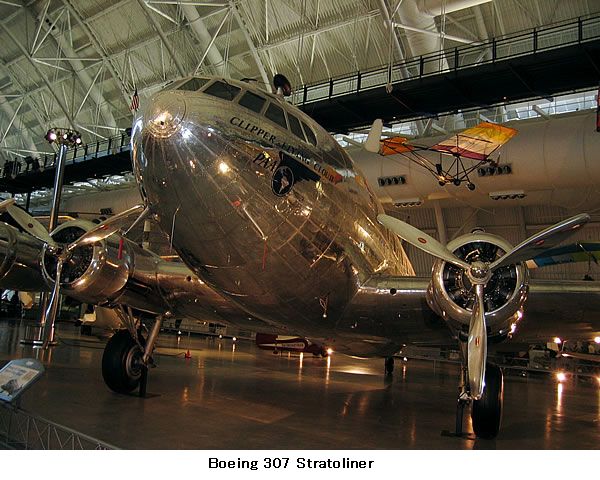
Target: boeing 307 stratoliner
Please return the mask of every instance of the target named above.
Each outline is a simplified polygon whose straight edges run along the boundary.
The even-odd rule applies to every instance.
[[[133,167],[145,205],[136,207],[96,225],[77,220],[63,224],[49,234],[39,222],[8,200],[0,204],[21,228],[0,224],[1,247],[4,257],[0,270],[1,287],[36,291],[53,288],[49,309],[56,309],[60,292],[85,302],[115,308],[125,326],[108,341],[101,364],[105,382],[114,391],[124,393],[134,390],[151,358],[163,318],[173,316],[206,319],[267,333],[301,335],[338,352],[360,356],[379,356],[389,358],[404,344],[459,345],[463,358],[460,401],[472,403],[473,430],[480,437],[496,437],[500,427],[503,385],[501,369],[487,362],[487,343],[506,339],[522,316],[527,301],[534,308],[527,320],[543,315],[545,306],[561,302],[563,312],[585,310],[576,324],[560,323],[558,327],[582,334],[598,333],[600,324],[584,315],[600,311],[594,287],[576,282],[554,287],[529,285],[527,260],[537,257],[573,234],[590,219],[583,213],[546,229],[514,247],[502,238],[481,232],[464,235],[446,245],[386,213],[357,168],[332,136],[279,94],[269,94],[248,83],[216,78],[193,77],[179,80],[151,97],[134,120],[131,139]],[[167,235],[185,265],[167,262],[118,233],[121,228],[136,223],[150,214]],[[415,277],[400,238],[436,257],[431,279],[424,281]],[[140,327],[142,311],[157,318],[147,335]],[[289,84],[280,76],[275,77],[279,93],[289,91]]]

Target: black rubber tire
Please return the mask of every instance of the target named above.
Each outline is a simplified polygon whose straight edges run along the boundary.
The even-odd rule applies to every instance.
[[[487,439],[493,439],[498,435],[500,428],[502,416],[503,392],[503,375],[501,370],[497,365],[487,364],[485,378],[485,388],[481,399],[473,401],[471,410],[472,424],[474,432],[478,438]]]
[[[138,344],[136,343],[127,330],[120,330],[113,335],[109,340],[104,350],[102,361],[102,372],[103,378],[107,386],[112,390],[118,393],[129,393],[136,389],[139,385],[141,374],[141,360],[143,353]]]
[[[386,375],[392,375],[394,370],[394,358],[393,356],[391,357],[386,357],[385,359],[384,370]]]

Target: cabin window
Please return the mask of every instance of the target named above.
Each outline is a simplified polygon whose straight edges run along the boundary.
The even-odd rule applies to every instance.
[[[304,141],[305,137],[299,120],[293,115],[288,113],[288,119],[292,133]]]
[[[204,93],[217,97],[222,99],[231,101],[237,96],[241,89],[240,88],[226,83],[221,81],[216,81],[207,87],[204,91]]]
[[[317,145],[317,140],[315,135],[311,128],[307,126],[303,121],[302,124],[306,137],[311,144],[315,146]]]
[[[265,113],[265,117],[271,120],[285,129],[288,129],[287,125],[284,112],[282,108],[278,106],[273,103],[271,103],[267,109]]]
[[[205,78],[193,78],[180,85],[176,90],[194,91],[198,91],[210,80]]]
[[[263,107],[266,102],[266,99],[247,90],[240,99],[238,103],[242,106],[250,110],[255,112],[260,113]]]

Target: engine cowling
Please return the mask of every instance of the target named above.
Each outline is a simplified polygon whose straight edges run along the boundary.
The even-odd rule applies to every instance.
[[[43,246],[43,242],[25,233],[21,232],[14,227],[0,221],[0,288],[23,291],[47,291],[49,287],[40,273],[40,253]]]
[[[504,337],[510,332],[511,324],[519,320],[527,296],[529,276],[527,267],[520,263],[502,267],[492,272],[492,276],[484,288],[484,302],[486,323],[489,337]],[[448,323],[452,330],[461,335],[468,333],[475,297],[475,289],[465,271],[461,268],[438,259],[433,265],[432,277],[427,296],[429,306]],[[477,232],[462,236],[448,243],[447,248],[459,258],[469,263],[476,261],[491,263],[512,249],[511,245],[501,237],[483,232]]]
[[[155,314],[171,311],[177,306],[188,303],[193,303],[205,295],[203,284],[185,265],[174,262],[163,262],[160,257],[116,233],[91,245],[80,246],[75,249],[68,261],[64,263],[61,278],[61,292],[82,302],[106,306],[117,304],[125,304],[135,309]],[[96,225],[91,222],[80,220],[75,220],[60,225],[52,234],[55,241],[62,245],[69,244]],[[42,259],[42,274],[50,286],[54,283],[57,259],[46,247]]]

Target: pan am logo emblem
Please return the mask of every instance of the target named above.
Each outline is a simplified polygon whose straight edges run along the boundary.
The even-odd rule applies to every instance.
[[[294,183],[294,175],[292,170],[289,166],[281,165],[276,170],[272,178],[272,190],[274,194],[281,197],[286,195],[292,190]]]

